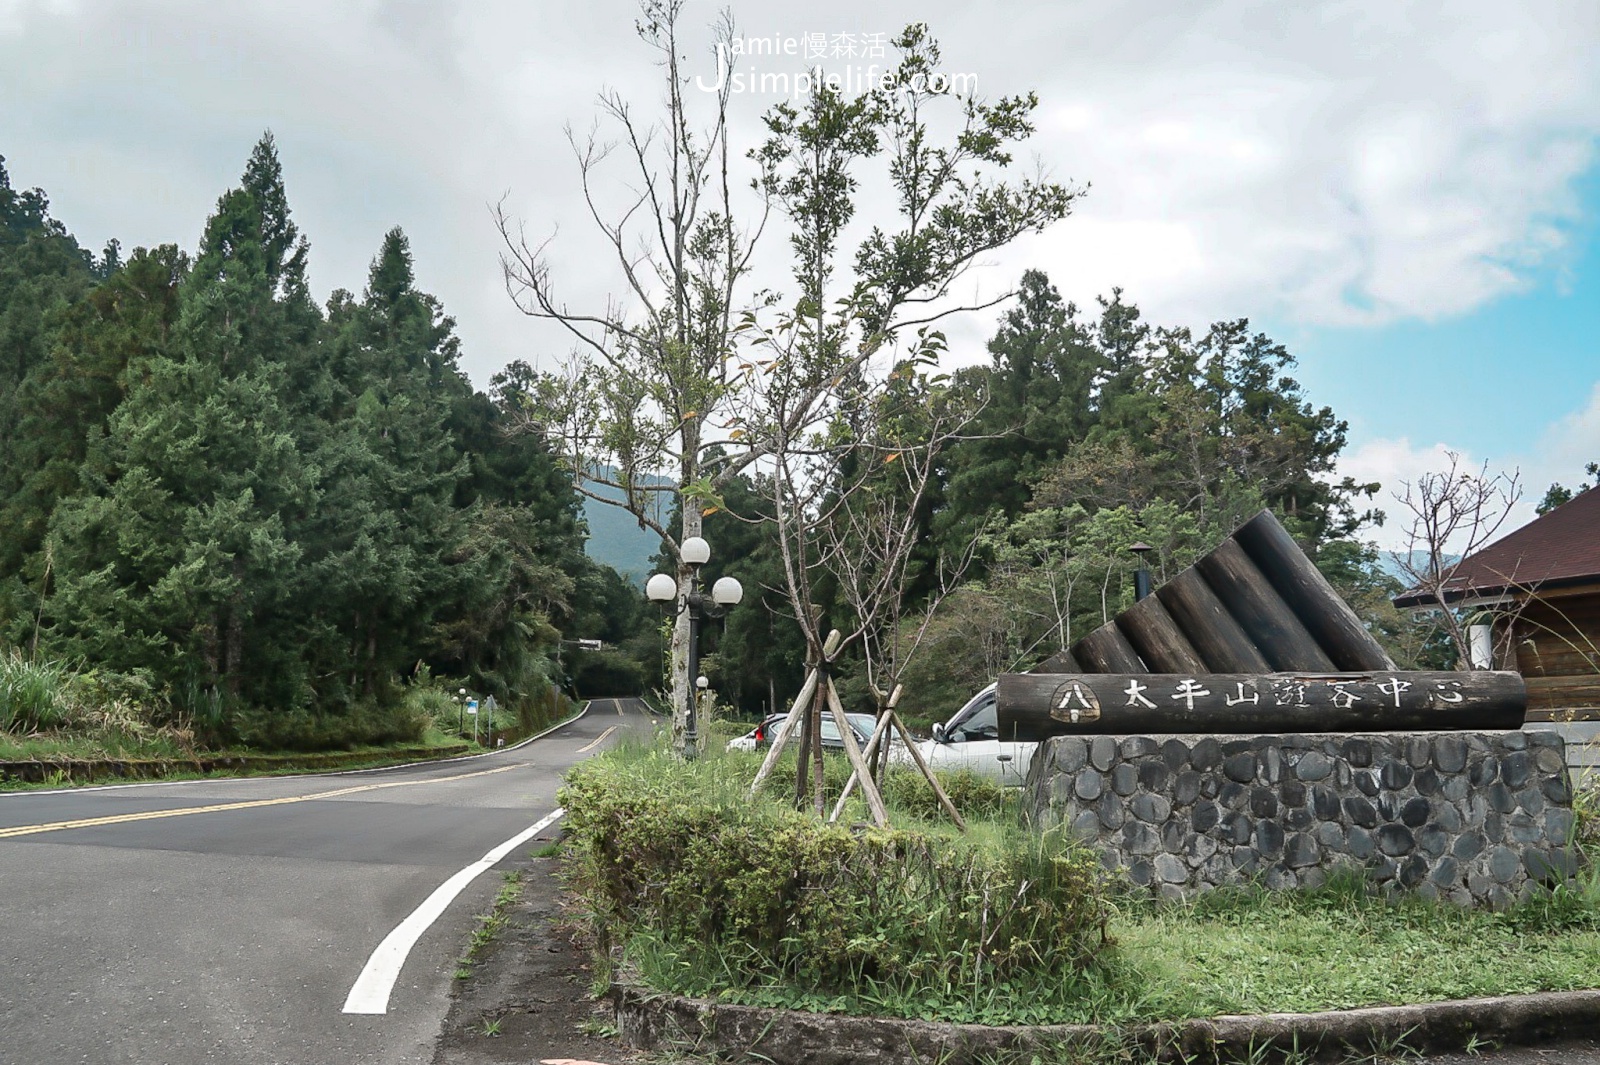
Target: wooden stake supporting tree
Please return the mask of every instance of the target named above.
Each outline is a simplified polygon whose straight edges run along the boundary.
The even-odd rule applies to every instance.
[[[964,821],[922,756],[908,730],[894,709],[904,686],[897,685],[881,712],[864,753],[864,758],[868,765],[868,772],[854,771],[848,780],[829,818],[830,822],[837,821],[856,785],[864,781],[875,786],[877,779],[871,771],[876,753],[886,752],[891,741],[890,728],[897,730],[912,759],[932,788],[942,807],[961,831],[967,831]]]
[[[815,783],[820,811],[822,751],[820,740],[821,706],[826,705],[838,728],[852,772],[828,820],[836,822],[855,787],[860,786],[877,827],[889,827],[888,812],[868,762],[888,737],[890,728],[897,729],[911,757],[958,828],[965,832],[965,823],[938,782],[894,708],[900,691],[899,687],[878,720],[865,751],[857,744],[828,669],[829,661],[843,640],[838,630],[832,630],[824,644],[824,660],[813,665],[800,692],[782,724],[750,788],[753,797],[773,771],[797,724],[803,723],[800,757],[797,769],[797,784],[803,786],[809,768],[816,767]],[[804,801],[804,791],[797,788],[796,803]]]

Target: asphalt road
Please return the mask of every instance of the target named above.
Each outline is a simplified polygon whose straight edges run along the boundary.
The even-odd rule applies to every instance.
[[[0,1063],[42,1063],[409,1063],[431,1062],[445,1013],[456,960],[500,886],[501,876],[488,871],[470,881],[415,941],[385,1002],[368,988],[364,1013],[345,1013],[352,991],[379,945],[447,882],[553,812],[561,772],[627,732],[649,733],[655,723],[635,701],[598,700],[574,723],[521,748],[458,761],[359,773],[142,785],[0,795]],[[508,865],[540,844],[531,840],[510,850]],[[554,836],[556,824],[534,838]]]

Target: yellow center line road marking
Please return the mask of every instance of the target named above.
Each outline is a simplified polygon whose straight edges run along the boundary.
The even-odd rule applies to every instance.
[[[586,753],[593,749],[606,740],[611,734],[617,730],[620,726],[610,726],[597,738],[585,746],[579,749],[578,754]]]
[[[47,832],[86,828],[199,814],[241,810],[319,800],[395,787],[448,782],[495,774],[522,767],[516,764],[447,777],[366,784],[296,796],[124,814],[7,828],[0,828],[0,839],[18,837]]]

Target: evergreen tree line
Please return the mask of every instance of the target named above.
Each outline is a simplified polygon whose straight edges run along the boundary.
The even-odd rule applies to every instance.
[[[408,240],[398,227],[385,236],[360,297],[340,289],[320,308],[307,290],[308,243],[293,222],[271,134],[256,145],[237,188],[223,193],[193,257],[171,244],[123,256],[114,241],[98,257],[80,247],[38,191],[14,191],[0,159],[0,638],[23,651],[138,680],[212,741],[317,747],[398,738],[421,728],[399,709],[404,682],[420,674],[448,675],[505,703],[546,688],[555,675],[561,632],[623,641],[638,627],[638,597],[616,573],[585,559],[577,495],[537,437],[507,433],[525,384],[515,372],[499,375],[490,394],[475,391],[459,367],[459,341],[438,300],[417,288]]]

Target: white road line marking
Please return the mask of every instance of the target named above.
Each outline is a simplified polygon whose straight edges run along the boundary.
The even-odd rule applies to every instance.
[[[600,736],[587,745],[579,749],[577,753],[581,754],[589,752],[603,742],[621,726],[610,726]]]
[[[468,884],[503,858],[512,850],[552,824],[564,815],[564,808],[559,808],[532,826],[489,851],[483,858],[455,874],[441,885],[379,944],[347,996],[342,1012],[349,1014],[386,1014],[391,993],[410,951],[421,936]]]

